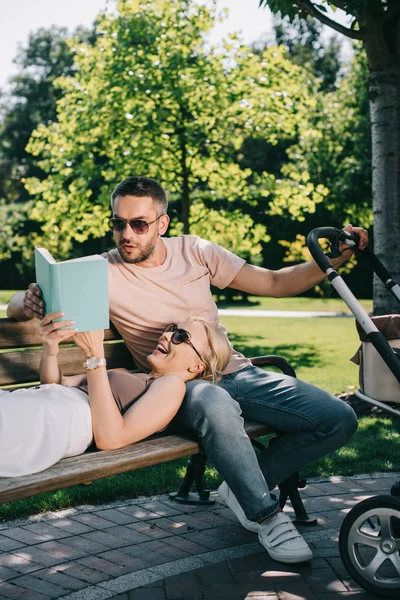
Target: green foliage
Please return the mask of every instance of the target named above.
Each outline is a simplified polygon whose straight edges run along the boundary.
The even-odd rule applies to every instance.
[[[218,244],[254,264],[261,264],[262,242],[266,242],[270,239],[264,226],[260,224],[255,224],[253,220],[248,214],[243,214],[239,209],[229,210],[223,210],[207,209],[202,201],[191,204],[190,216],[189,220],[191,233]],[[170,235],[181,235],[184,229],[181,222],[174,220],[170,228]]]
[[[37,243],[40,237],[49,249],[57,249],[58,255],[68,252],[74,242],[83,241],[89,236],[100,237],[105,234],[110,191],[116,182],[135,173],[153,176],[165,185],[173,197],[185,232],[197,217],[189,211],[191,203],[199,197],[206,201],[202,210],[212,210],[210,203],[222,201],[228,213],[230,203],[240,200],[242,209],[259,199],[260,210],[268,210],[270,203],[281,203],[290,214],[302,216],[302,206],[309,211],[323,199],[325,191],[308,180],[306,186],[297,186],[295,178],[302,177],[295,169],[287,172],[284,185],[268,173],[253,177],[252,169],[241,166],[238,155],[248,136],[265,140],[274,147],[280,139],[293,139],[302,121],[316,108],[313,83],[308,74],[285,58],[283,50],[273,46],[257,56],[232,36],[219,48],[208,48],[203,39],[217,20],[216,10],[190,0],[178,1],[154,0],[146,4],[146,12],[139,1],[120,0],[117,14],[104,15],[99,19],[98,36],[95,45],[77,44],[73,46],[77,71],[75,77],[61,77],[57,83],[63,94],[57,105],[58,123],[38,126],[27,148],[36,156],[41,156],[40,166],[49,175],[43,181],[32,177],[26,184],[36,203],[31,216],[41,224],[41,235],[34,238]],[[234,213],[228,224],[226,214],[224,227],[231,226]],[[228,234],[221,231],[220,242]],[[216,219],[215,213],[210,212],[210,220]]]

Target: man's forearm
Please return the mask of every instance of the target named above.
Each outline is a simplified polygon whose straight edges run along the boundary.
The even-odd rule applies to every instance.
[[[274,272],[274,296],[278,297],[295,296],[311,289],[320,283],[326,278],[326,273],[325,275],[314,261],[310,261],[305,263],[283,268],[278,271]],[[345,262],[344,258],[330,260],[334,269],[339,268]]]
[[[24,298],[25,292],[19,292],[13,296],[10,301],[7,307],[7,317],[20,321],[29,320],[29,317],[26,316],[24,312]]]

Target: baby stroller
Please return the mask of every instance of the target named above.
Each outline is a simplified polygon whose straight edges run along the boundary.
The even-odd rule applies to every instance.
[[[361,345],[356,358],[360,367],[360,389],[355,392],[357,398],[400,417],[400,315],[391,315],[382,317],[370,318],[358,302],[343,280],[332,267],[329,258],[339,255],[339,242],[343,241],[350,245],[356,245],[359,236],[331,227],[322,227],[310,232],[307,241],[312,256],[356,318],[361,341]],[[339,547],[342,560],[353,579],[375,596],[400,597],[400,481],[391,487],[391,495],[380,495],[363,501],[356,505],[346,516],[341,527],[339,538]],[[373,269],[389,291],[400,301],[400,288],[373,252],[367,248],[362,252],[371,264]],[[329,239],[333,251],[325,256],[319,244],[319,238]]]

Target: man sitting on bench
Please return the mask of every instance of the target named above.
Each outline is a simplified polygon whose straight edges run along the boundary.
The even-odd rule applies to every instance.
[[[195,431],[207,455],[225,481],[219,488],[220,497],[234,512],[244,527],[258,533],[260,542],[274,559],[290,564],[311,559],[312,552],[287,515],[278,511],[279,501],[270,490],[308,463],[346,444],[357,429],[357,419],[352,409],[342,401],[312,385],[284,375],[266,371],[254,366],[243,355],[232,349],[231,359],[218,386],[202,381],[192,381],[187,384],[185,398],[172,424],[177,429]],[[130,177],[117,186],[111,196],[112,217],[110,224],[113,230],[116,248],[106,254],[109,265],[110,318],[124,340],[139,368],[146,370],[145,357],[151,352],[161,331],[170,320],[181,322],[191,315],[199,315],[211,322],[218,322],[218,312],[210,291],[210,283],[220,288],[230,287],[254,295],[280,297],[300,294],[326,278],[314,261],[273,271],[248,264],[242,259],[219,246],[191,235],[170,238],[162,237],[168,228],[167,197],[164,189],[154,180],[144,177]],[[43,316],[43,305],[38,287],[32,283],[26,292],[15,295],[8,306],[8,316],[19,320]],[[244,430],[242,417],[265,423],[282,433],[276,442],[257,456]],[[345,229],[359,233],[361,250],[367,245],[368,235],[365,230],[348,225]],[[332,262],[338,268],[353,252],[345,245],[341,245],[342,255]]]

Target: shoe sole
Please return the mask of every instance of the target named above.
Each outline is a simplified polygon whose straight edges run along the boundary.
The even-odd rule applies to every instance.
[[[264,546],[262,542],[259,537],[259,542],[263,547],[272,559],[284,563],[291,564],[308,562],[313,558],[313,554],[311,550],[307,557],[302,557],[294,556],[290,557],[275,555],[273,551]]]

